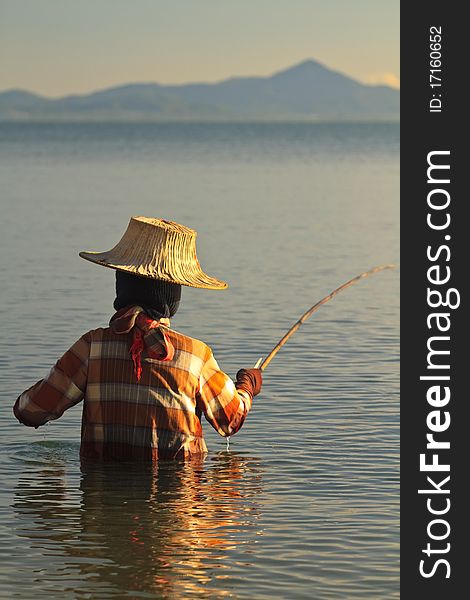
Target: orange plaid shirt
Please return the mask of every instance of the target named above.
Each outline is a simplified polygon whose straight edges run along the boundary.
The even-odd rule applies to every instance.
[[[237,390],[231,378],[221,371],[210,348],[202,342],[170,329],[168,320],[162,319],[151,328],[143,332],[143,347],[140,379],[137,378],[133,359],[129,351],[132,344],[134,327],[125,333],[117,333],[111,320],[110,327],[97,329],[87,332],[60,358],[48,375],[19,396],[14,407],[14,414],[22,424],[37,427],[58,418],[69,408],[84,400],[81,439],[81,456],[87,458],[132,459],[178,458],[207,452],[201,425],[201,414],[223,436],[233,435],[240,429],[252,404],[251,394],[243,390]],[[157,359],[168,344],[174,347],[174,355],[169,359]],[[134,312],[142,310],[134,306]]]

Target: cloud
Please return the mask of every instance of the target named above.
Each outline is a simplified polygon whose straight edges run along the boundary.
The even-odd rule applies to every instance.
[[[384,72],[380,73],[372,73],[366,76],[366,81],[368,84],[379,85],[386,85],[398,89],[400,88],[400,79],[394,73],[390,72]]]

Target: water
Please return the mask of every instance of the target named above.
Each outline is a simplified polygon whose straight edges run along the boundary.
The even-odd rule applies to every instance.
[[[38,430],[23,427],[14,419],[10,409],[18,394],[45,374],[56,359],[86,330],[107,324],[112,311],[114,272],[78,259],[79,250],[108,250],[119,240],[131,215],[159,216],[186,224],[198,230],[198,255],[205,271],[230,283],[228,291],[184,289],[181,307],[172,326],[211,345],[221,366],[232,375],[267,353],[302,312],[343,282],[374,265],[398,261],[398,125],[386,124],[1,124],[0,131],[2,330],[0,354],[2,492],[0,498],[1,541],[0,598],[316,598],[398,598],[398,272],[389,270],[358,283],[321,308],[292,338],[265,371],[263,390],[242,430],[230,440],[230,447],[204,424],[210,453],[205,460],[185,464],[133,465],[79,465],[80,407],[72,408],[62,419]]]

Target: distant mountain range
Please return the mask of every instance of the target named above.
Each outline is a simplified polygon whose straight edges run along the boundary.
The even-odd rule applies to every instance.
[[[20,90],[11,90],[0,93],[0,121],[51,120],[101,120],[116,121],[149,120],[263,120],[398,119],[400,98],[399,91],[384,85],[365,85],[349,77],[325,67],[314,60],[309,60],[267,77],[242,77],[232,78],[216,83],[197,83],[178,85],[161,85],[157,83],[127,84],[84,95],[70,95],[55,100]]]

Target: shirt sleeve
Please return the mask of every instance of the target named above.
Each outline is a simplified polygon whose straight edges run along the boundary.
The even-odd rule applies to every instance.
[[[199,383],[199,391],[196,397],[197,406],[204,414],[207,420],[221,436],[230,436],[236,433],[241,427],[252,405],[252,399],[250,394],[243,390],[237,390],[231,378],[220,369],[210,349],[201,371]]]
[[[59,418],[66,410],[79,402],[83,399],[86,387],[89,355],[90,351],[90,339],[89,334],[85,334],[59,359],[46,377],[21,394],[16,401],[13,411],[17,419],[24,425],[38,427],[51,420]]]

